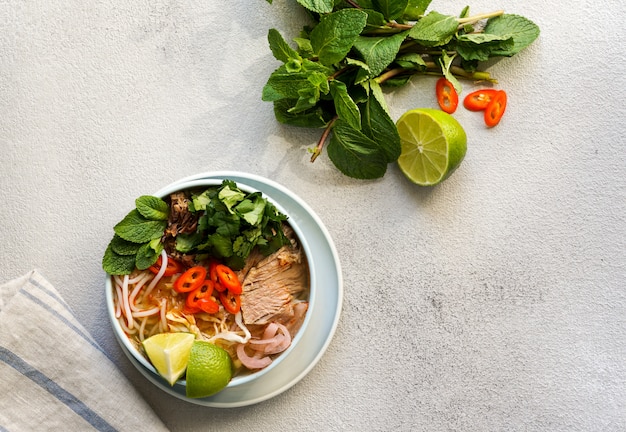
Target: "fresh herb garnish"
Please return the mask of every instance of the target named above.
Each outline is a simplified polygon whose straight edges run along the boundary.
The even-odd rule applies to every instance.
[[[414,75],[438,75],[446,78],[461,93],[460,79],[497,83],[488,72],[479,69],[480,63],[496,57],[512,56],[532,43],[539,36],[539,29],[533,22],[519,15],[505,14],[501,11],[485,14],[470,16],[468,6],[457,17],[427,10],[432,0],[297,0],[309,13],[313,23],[304,27],[299,37],[293,39],[298,47],[292,48],[276,29],[270,29],[268,35],[269,46],[275,58],[284,63],[272,73],[263,89],[262,100],[274,103],[274,115],[279,122],[295,126],[325,129],[311,157],[314,162],[326,144],[329,158],[342,173],[354,178],[367,179],[382,177],[389,163],[396,161],[400,154],[400,141],[395,124],[389,115],[382,88],[402,87]]]
[[[290,243],[282,228],[282,222],[287,220],[287,216],[283,214],[259,192],[247,193],[241,191],[233,181],[224,180],[220,186],[210,187],[201,191],[189,191],[189,212],[197,218],[197,226],[194,232],[175,235],[173,246],[177,252],[221,259],[231,268],[238,269],[242,267],[252,250],[257,246],[261,253],[267,255]],[[111,275],[120,275],[129,274],[136,268],[142,270],[151,266],[156,262],[168,239],[166,232],[170,210],[168,203],[160,198],[152,196],[142,196],[135,201],[136,208],[130,211],[114,228],[115,235],[107,247],[102,261],[103,269]]]

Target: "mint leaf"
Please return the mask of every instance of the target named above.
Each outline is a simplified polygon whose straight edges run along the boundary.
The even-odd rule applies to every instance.
[[[492,34],[478,33],[470,34],[460,35],[455,44],[455,51],[465,60],[470,61],[474,60],[479,61],[486,61],[495,53],[505,51],[513,48],[514,42],[511,36],[501,36]]]
[[[404,13],[408,5],[409,1],[407,0],[373,0],[373,5],[375,10],[383,14],[384,17],[388,20],[394,20],[401,17]]]
[[[504,37],[511,37],[513,40],[513,46],[507,49],[500,49],[493,52],[494,55],[505,56],[512,56],[520,51],[529,45],[539,36],[540,32],[539,27],[531,21],[521,16],[512,14],[505,14],[495,18],[489,19],[484,29],[485,34],[497,35]]]
[[[137,253],[136,258],[135,264],[136,268],[140,270],[144,270],[148,268],[154,264],[157,260],[164,246],[159,242],[157,244],[158,253],[150,243],[146,243],[141,246]]]
[[[135,255],[122,255],[116,254],[112,249],[110,244],[105,251],[102,261],[102,267],[105,272],[111,275],[123,275],[130,274],[135,268]]]
[[[408,32],[402,32],[392,36],[370,37],[359,36],[355,42],[354,47],[362,56],[368,66],[372,76],[377,76],[384,71],[386,67],[390,65],[396,57],[403,42],[408,34]]]
[[[458,28],[458,22],[454,16],[444,15],[433,11],[418,21],[409,32],[409,37],[426,47],[439,46],[444,45],[451,41]]]
[[[293,99],[299,98],[299,91],[302,89],[307,89],[311,87],[311,83],[308,79],[309,73],[305,71],[301,71],[296,73],[287,71],[287,68],[283,65],[271,74],[266,84],[263,89],[262,96],[262,101],[276,101],[284,98]]]
[[[320,63],[327,66],[340,62],[348,53],[352,47],[357,37],[366,25],[367,15],[365,12],[355,9],[343,9],[323,16],[320,21],[311,32],[310,37],[312,47],[314,52],[319,58]]]
[[[348,93],[346,84],[337,80],[333,80],[330,84],[330,88],[334,103],[335,109],[339,118],[344,120],[352,127],[356,129],[361,129],[361,121],[359,108]]]
[[[332,135],[327,146],[327,152],[329,157],[335,166],[344,174],[351,177],[361,179],[372,179],[382,177],[386,171],[387,165],[388,164],[386,155],[380,150],[378,144],[358,130],[352,128],[345,122],[338,120],[335,124]]]
[[[298,3],[307,9],[313,12],[316,12],[321,14],[328,13],[332,12],[334,5],[334,0],[297,0]]]
[[[317,106],[307,110],[294,113],[292,108],[296,106],[296,101],[288,99],[283,99],[274,102],[274,114],[278,122],[294,126],[310,128],[316,128],[323,127],[327,124],[327,120],[325,120],[324,111],[321,107]]]
[[[141,215],[147,219],[155,221],[166,221],[169,216],[169,207],[167,203],[158,197],[145,195],[135,199],[136,208]]]
[[[375,97],[370,97],[362,109],[363,115],[362,123],[363,127],[362,130],[365,135],[377,143],[378,147],[385,156],[387,163],[395,162],[399,157],[401,153],[401,149],[400,138],[395,123]]]
[[[301,60],[301,56],[293,49],[289,46],[280,33],[280,32],[275,29],[270,29],[268,33],[268,40],[270,48],[275,58],[285,63],[293,59]]]
[[[412,69],[416,69],[420,71],[425,71],[427,66],[426,63],[420,54],[414,53],[408,53],[396,57],[395,62],[397,64],[401,67],[408,70]]]
[[[155,238],[161,237],[165,229],[167,222],[165,221],[152,221],[145,218],[140,214],[138,210],[134,209],[126,215],[123,220],[114,226],[114,232],[120,237],[128,241],[138,243],[145,243]]]
[[[117,235],[114,236],[110,243],[110,246],[113,251],[114,252],[119,255],[136,255],[137,251],[141,246],[141,244],[128,241],[123,239]]]
[[[409,0],[406,8],[403,15],[403,18],[410,21],[414,21],[419,19],[425,12],[432,0]]]

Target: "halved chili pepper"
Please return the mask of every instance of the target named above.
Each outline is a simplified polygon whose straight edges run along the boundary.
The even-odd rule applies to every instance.
[[[230,291],[233,294],[242,294],[242,287],[240,282],[235,272],[227,266],[222,264],[218,264],[215,269],[220,284]]]
[[[507,96],[506,92],[502,90],[498,90],[493,98],[489,103],[485,109],[484,118],[485,124],[489,127],[493,127],[497,125],[500,121],[506,109],[507,100]]]
[[[479,111],[484,110],[491,101],[495,96],[498,90],[492,89],[481,89],[470,93],[465,97],[464,102],[464,107],[469,110],[474,111]]]
[[[231,293],[230,291],[224,291],[219,294],[220,300],[226,311],[230,312],[232,314],[236,314],[240,311],[241,307],[241,299],[240,295]]]
[[[171,276],[178,273],[182,272],[182,266],[179,262],[168,256],[166,269],[163,275],[166,276]],[[162,266],[162,258],[163,257],[159,256],[156,262],[153,266],[149,267],[149,269],[152,273],[157,274]]]
[[[456,90],[450,81],[443,77],[437,81],[436,86],[436,94],[438,103],[441,109],[445,112],[451,114],[457,109],[458,103],[458,94]]]
[[[213,292],[214,285],[212,281],[206,278],[199,287],[189,293],[184,306],[190,311],[198,311],[198,309],[202,310],[208,313],[216,313],[219,309],[219,305],[210,298]],[[216,309],[213,304],[218,307]]]
[[[204,267],[200,266],[195,266],[190,268],[186,271],[180,276],[176,279],[173,286],[174,290],[180,293],[184,293],[192,291],[199,287],[202,284],[206,277],[207,271]]]

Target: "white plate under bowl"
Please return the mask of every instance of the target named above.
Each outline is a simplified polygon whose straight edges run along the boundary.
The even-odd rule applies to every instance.
[[[147,379],[166,392],[178,398],[194,404],[213,407],[240,407],[258,403],[273,397],[287,390],[304,378],[317,363],[325,352],[336,330],[343,302],[343,282],[340,264],[335,246],[327,230],[319,218],[308,205],[292,192],[283,186],[266,178],[246,173],[230,171],[218,171],[199,174],[182,179],[167,186],[163,190],[173,188],[177,185],[197,180],[208,179],[231,180],[242,186],[248,186],[263,193],[295,221],[309,244],[309,260],[316,284],[315,303],[308,317],[308,325],[299,332],[300,340],[288,355],[273,369],[251,381],[228,387],[215,395],[207,398],[187,398],[184,385],[177,384],[172,387],[164,380],[157,376],[136,360],[125,345],[121,344],[123,352]]]

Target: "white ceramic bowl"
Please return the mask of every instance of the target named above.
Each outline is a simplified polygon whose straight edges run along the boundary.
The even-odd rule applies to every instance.
[[[306,236],[300,226],[297,218],[291,218],[290,214],[277,202],[265,193],[262,195],[269,201],[282,213],[288,216],[287,221],[294,231],[308,260],[310,285],[309,304],[305,318],[301,327],[294,337],[289,348],[274,359],[270,365],[258,371],[235,376],[227,386],[227,389],[251,383],[273,370],[279,367],[283,360],[287,358],[294,349],[296,349],[307,328],[315,307],[316,291],[316,272],[314,268],[315,263],[311,258],[311,250]],[[112,324],[115,335],[124,352],[135,366],[137,366],[144,375],[154,382],[166,383],[145,356],[129,340],[115,315],[115,309],[113,297],[113,285],[110,277],[106,275],[106,299],[108,314]],[[220,185],[224,179],[208,178],[184,180],[174,183],[158,191],[152,195],[163,198],[176,191]],[[250,193],[259,191],[239,181],[235,181],[237,185],[242,191]],[[186,384],[185,380],[180,380],[174,385],[179,388],[184,388]]]

